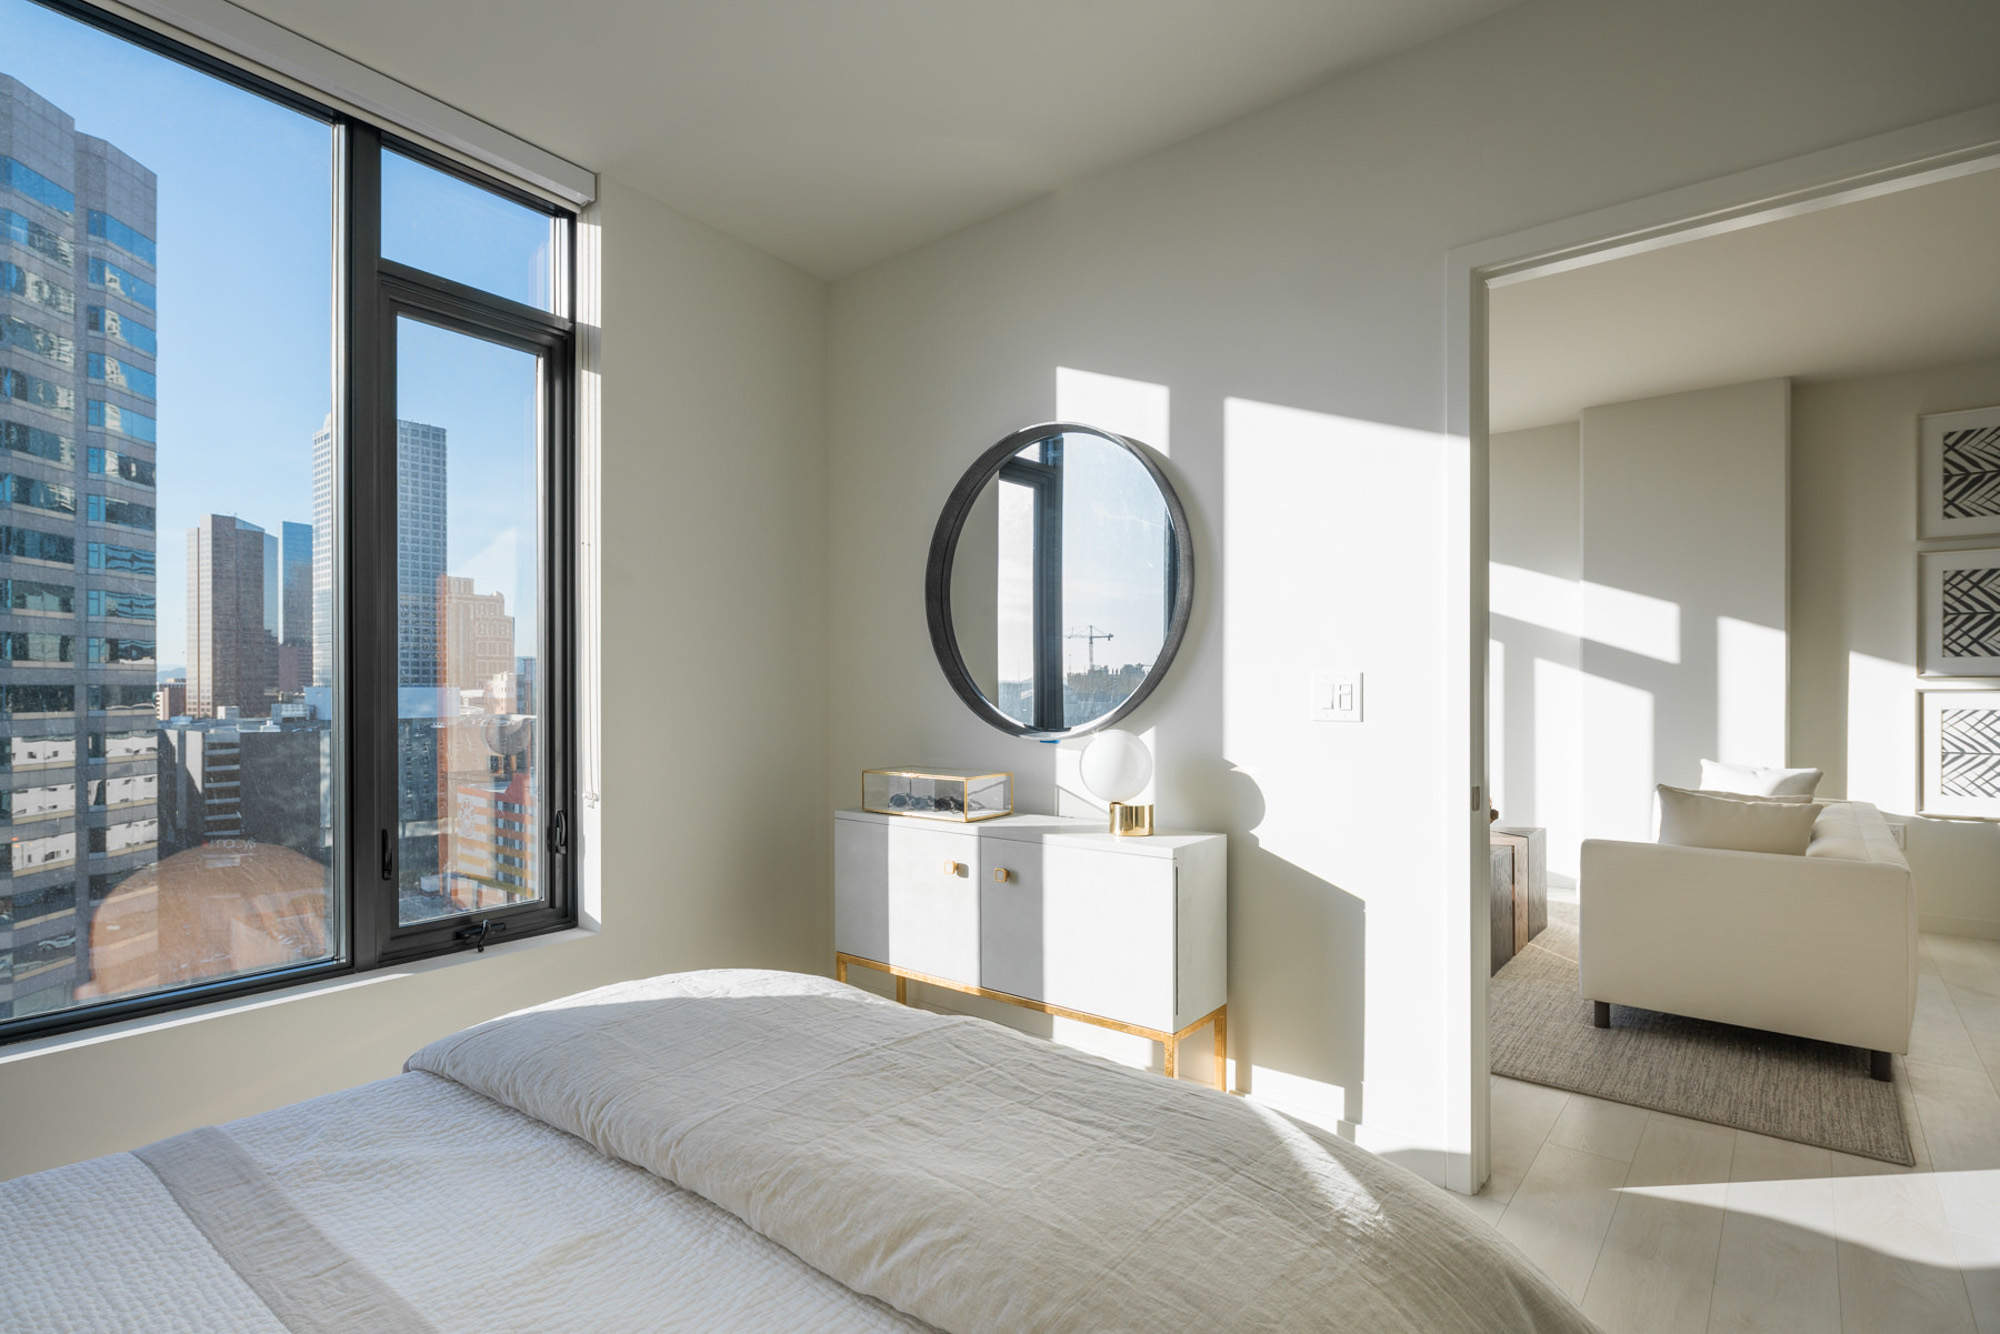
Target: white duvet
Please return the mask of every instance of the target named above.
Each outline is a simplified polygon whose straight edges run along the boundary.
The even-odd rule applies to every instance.
[[[1442,1192],[1352,1146],[1321,1140],[1243,1100],[1133,1072],[981,1022],[908,1010],[829,981],[781,973],[688,974],[607,988],[486,1024],[417,1052],[404,1076],[207,1131],[290,1229],[221,1226],[188,1196],[200,1153],[167,1172],[173,1142],[0,1184],[0,1328],[133,1331],[522,1330],[1107,1331],[1111,1330],[1586,1331],[1593,1328],[1555,1287]],[[284,1294],[316,1282],[355,1285],[383,1296],[370,1321],[326,1324]]]

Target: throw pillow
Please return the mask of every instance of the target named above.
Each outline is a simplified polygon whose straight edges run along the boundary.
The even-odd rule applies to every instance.
[[[1796,795],[1811,798],[1823,776],[1823,771],[1817,768],[1792,769],[1729,764],[1702,759],[1700,789],[1754,796],[1777,796]]]
[[[1661,785],[1657,789],[1661,812],[1659,843],[1727,850],[1804,856],[1823,803],[1787,802],[1730,797]]]
[[[1793,795],[1750,795],[1723,789],[1704,789],[1692,789],[1710,795],[1725,797],[1735,800],[1774,803],[1793,804],[1809,802],[1815,800],[1813,796],[1801,794]]]

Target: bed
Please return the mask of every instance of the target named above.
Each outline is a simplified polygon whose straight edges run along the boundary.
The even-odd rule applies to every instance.
[[[539,1330],[1077,1331],[1215,1329],[1503,1333],[1594,1328],[1553,1284],[1445,1193],[1350,1144],[1317,1134],[1249,1101],[1127,1069],[981,1021],[912,1010],[827,979],[772,972],[722,971],[665,976],[584,993],[471,1028],[416,1052],[398,1077],[0,1185],[0,1329],[240,1332],[302,1334]]]

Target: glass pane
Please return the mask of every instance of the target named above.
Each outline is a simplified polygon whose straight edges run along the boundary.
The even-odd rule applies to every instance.
[[[398,391],[399,922],[404,925],[541,898],[537,767],[540,753],[539,606],[539,360],[532,355],[403,317],[397,327]]]
[[[332,140],[329,127],[33,4],[0,0],[0,502],[0,1019],[19,1018],[340,956],[345,946],[332,876],[332,655],[315,647],[331,626],[312,594],[314,563],[333,567],[325,513],[314,513],[330,399]]]
[[[553,310],[553,217],[391,151],[382,153],[381,244],[384,257],[542,310]]]

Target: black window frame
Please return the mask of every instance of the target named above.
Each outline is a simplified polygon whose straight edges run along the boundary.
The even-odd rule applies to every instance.
[[[335,644],[343,671],[335,681],[334,780],[340,790],[332,862],[335,958],[0,1022],[0,1045],[262,993],[572,928],[577,924],[579,874],[572,831],[577,794],[576,623],[577,330],[576,213],[374,124],[80,0],[35,0],[44,7],[317,120],[333,135],[334,279],[333,393],[336,425],[336,524],[342,530]],[[542,821],[541,895],[539,900],[399,926],[394,854],[399,845],[397,735],[396,321],[407,317],[537,355],[542,372],[541,560],[543,592],[539,615],[540,762],[536,776]],[[384,258],[381,253],[381,154],[390,150],[550,217],[558,252],[552,256],[553,314]]]

